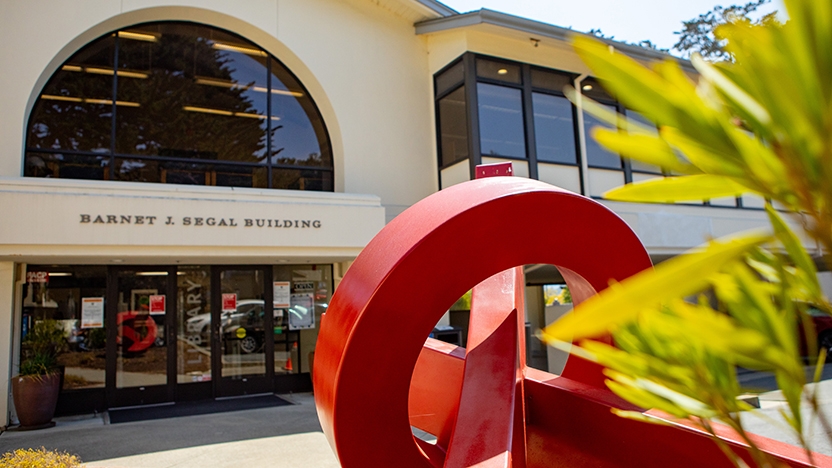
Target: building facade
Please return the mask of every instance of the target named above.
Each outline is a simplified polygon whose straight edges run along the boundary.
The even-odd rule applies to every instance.
[[[321,317],[348,264],[389,220],[434,191],[471,179],[476,164],[510,161],[516,176],[536,178],[594,198],[623,183],[665,176],[659,169],[628,162],[600,148],[586,133],[597,121],[564,99],[565,84],[633,119],[640,119],[609,96],[569,47],[567,29],[486,10],[460,14],[432,0],[255,0],[250,2],[137,0],[4,2],[0,7],[1,63],[6,64],[0,76],[0,217],[0,350],[0,394],[8,395],[26,333],[41,320],[55,320],[65,331],[68,350],[61,354],[64,377],[59,412],[73,413],[125,406],[310,388],[309,371]],[[745,197],[682,205],[638,205],[604,202],[633,227],[657,262],[711,238],[766,224],[761,200]],[[546,308],[548,287],[564,282],[553,265],[527,265],[528,320],[536,329],[561,312]],[[612,44],[644,63],[664,59],[663,55],[625,45]],[[0,397],[1,426],[15,421],[11,399]],[[446,323],[465,325],[464,304],[447,316]],[[551,367],[539,348],[540,366]]]

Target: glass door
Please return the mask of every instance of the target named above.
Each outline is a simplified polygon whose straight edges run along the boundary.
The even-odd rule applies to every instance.
[[[218,285],[214,290],[212,313],[214,352],[215,391],[217,396],[226,396],[261,393],[273,391],[274,361],[274,348],[272,334],[274,323],[271,291],[264,286],[271,283],[271,270],[264,267],[214,267],[212,283]]]
[[[176,361],[177,376],[176,401],[188,400],[207,399],[213,397],[212,374],[212,355],[211,276],[211,268],[207,266],[178,266],[177,271],[177,285],[176,344],[177,350]]]
[[[176,274],[174,267],[143,267],[139,268],[111,268],[108,284],[106,307],[108,337],[107,370],[107,384],[108,406],[113,407],[138,405],[172,401],[176,372],[175,359],[176,355],[173,317],[175,316]]]

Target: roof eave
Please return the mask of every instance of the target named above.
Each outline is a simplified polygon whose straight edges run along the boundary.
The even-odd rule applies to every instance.
[[[553,39],[568,42],[571,35],[583,35],[595,38],[610,45],[631,57],[650,61],[670,59],[674,60],[684,68],[690,71],[695,71],[690,61],[679,58],[666,53],[607,39],[599,38],[593,35],[529,19],[487,9],[419,22],[415,25],[417,34],[428,34],[473,26],[480,24],[488,24],[526,33],[536,37]]]
[[[441,19],[452,16],[459,15],[457,11],[445,5],[438,1],[434,0],[412,0],[413,2],[418,4],[432,12],[439,15]]]

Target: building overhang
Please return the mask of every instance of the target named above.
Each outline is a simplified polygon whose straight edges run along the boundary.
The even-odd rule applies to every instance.
[[[476,11],[423,21],[416,24],[416,34],[421,35],[435,34],[448,31],[483,28],[483,26],[492,26],[486,29],[491,32],[495,31],[495,27],[510,35],[522,34],[535,39],[549,39],[561,42],[568,43],[571,37],[577,35],[589,36],[598,39],[632,58],[643,61],[652,62],[670,59],[675,61],[687,71],[696,72],[690,62],[673,56],[666,53],[616,41],[599,38],[593,35],[554,25],[488,9],[481,9]]]
[[[384,225],[385,214],[379,198],[373,195],[133,183],[0,177],[0,260],[24,263],[120,263],[128,264],[245,263],[320,262],[329,263],[353,259]]]

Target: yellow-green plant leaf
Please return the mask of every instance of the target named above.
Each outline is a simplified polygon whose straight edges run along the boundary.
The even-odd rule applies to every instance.
[[[679,96],[679,91],[655,72],[647,68],[625,55],[612,52],[607,44],[592,38],[581,35],[574,35],[572,39],[574,47],[583,60],[601,76],[617,77],[614,81],[604,84],[612,88],[613,93],[626,89],[626,96],[621,96],[628,108],[636,109],[654,121],[661,122],[676,121],[676,115],[675,106],[667,100]]]
[[[805,273],[802,277],[804,286],[808,288],[811,295],[819,299],[822,295],[821,287],[817,279],[817,271],[814,263],[795,234],[770,204],[766,204],[766,209],[770,222],[774,229],[774,234],[783,245],[790,257],[797,267]]]
[[[617,201],[656,203],[661,203],[687,201],[693,201],[723,197],[736,197],[749,190],[728,177],[706,174],[693,175],[650,180],[628,184],[604,193],[604,198]]]
[[[633,379],[621,373],[607,369],[605,373],[612,381],[607,383],[617,394],[621,388],[613,389],[617,384],[632,391],[640,391],[653,396],[659,401],[664,400],[664,404],[656,403],[652,406],[646,406],[646,408],[657,408],[681,417],[692,415],[703,417],[714,417],[715,411],[703,402],[650,380],[642,378]]]
[[[693,174],[702,173],[699,169],[694,166],[679,159],[670,146],[662,139],[649,134],[629,134],[596,126],[592,131],[592,136],[602,145],[610,150],[627,158],[638,160],[644,163],[651,164],[676,173]]]
[[[671,146],[678,150],[694,165],[706,173],[710,174],[731,176],[740,181],[748,176],[740,164],[741,158],[736,149],[732,144],[716,147],[713,140],[695,140],[680,129],[669,127],[662,127],[660,131],[662,138]]]
[[[665,420],[643,413],[635,411],[619,410],[621,409],[613,408],[612,407],[611,412],[616,415],[623,418],[644,422],[652,424],[661,425],[673,425]]]
[[[678,256],[660,264],[652,270],[648,269],[606,289],[577,306],[572,312],[568,313],[542,331],[542,338],[547,342],[552,340],[567,341],[595,337],[631,321],[644,309],[673,298],[684,297],[700,291],[708,284],[708,278],[727,263],[737,259],[750,248],[768,240],[769,236],[757,233],[748,233],[739,237],[709,242],[702,251]]]
[[[600,104],[588,97],[580,95],[581,108],[601,121],[606,123],[613,127],[617,128],[624,125],[624,116],[606,106]],[[578,93],[573,87],[567,86],[564,90],[565,96],[575,104],[578,100]]]
[[[761,125],[768,125],[771,121],[771,117],[763,107],[747,93],[724,75],[712,65],[702,59],[698,54],[694,54],[691,58],[691,62],[703,78],[710,81],[737,105],[742,108],[756,119]]]

